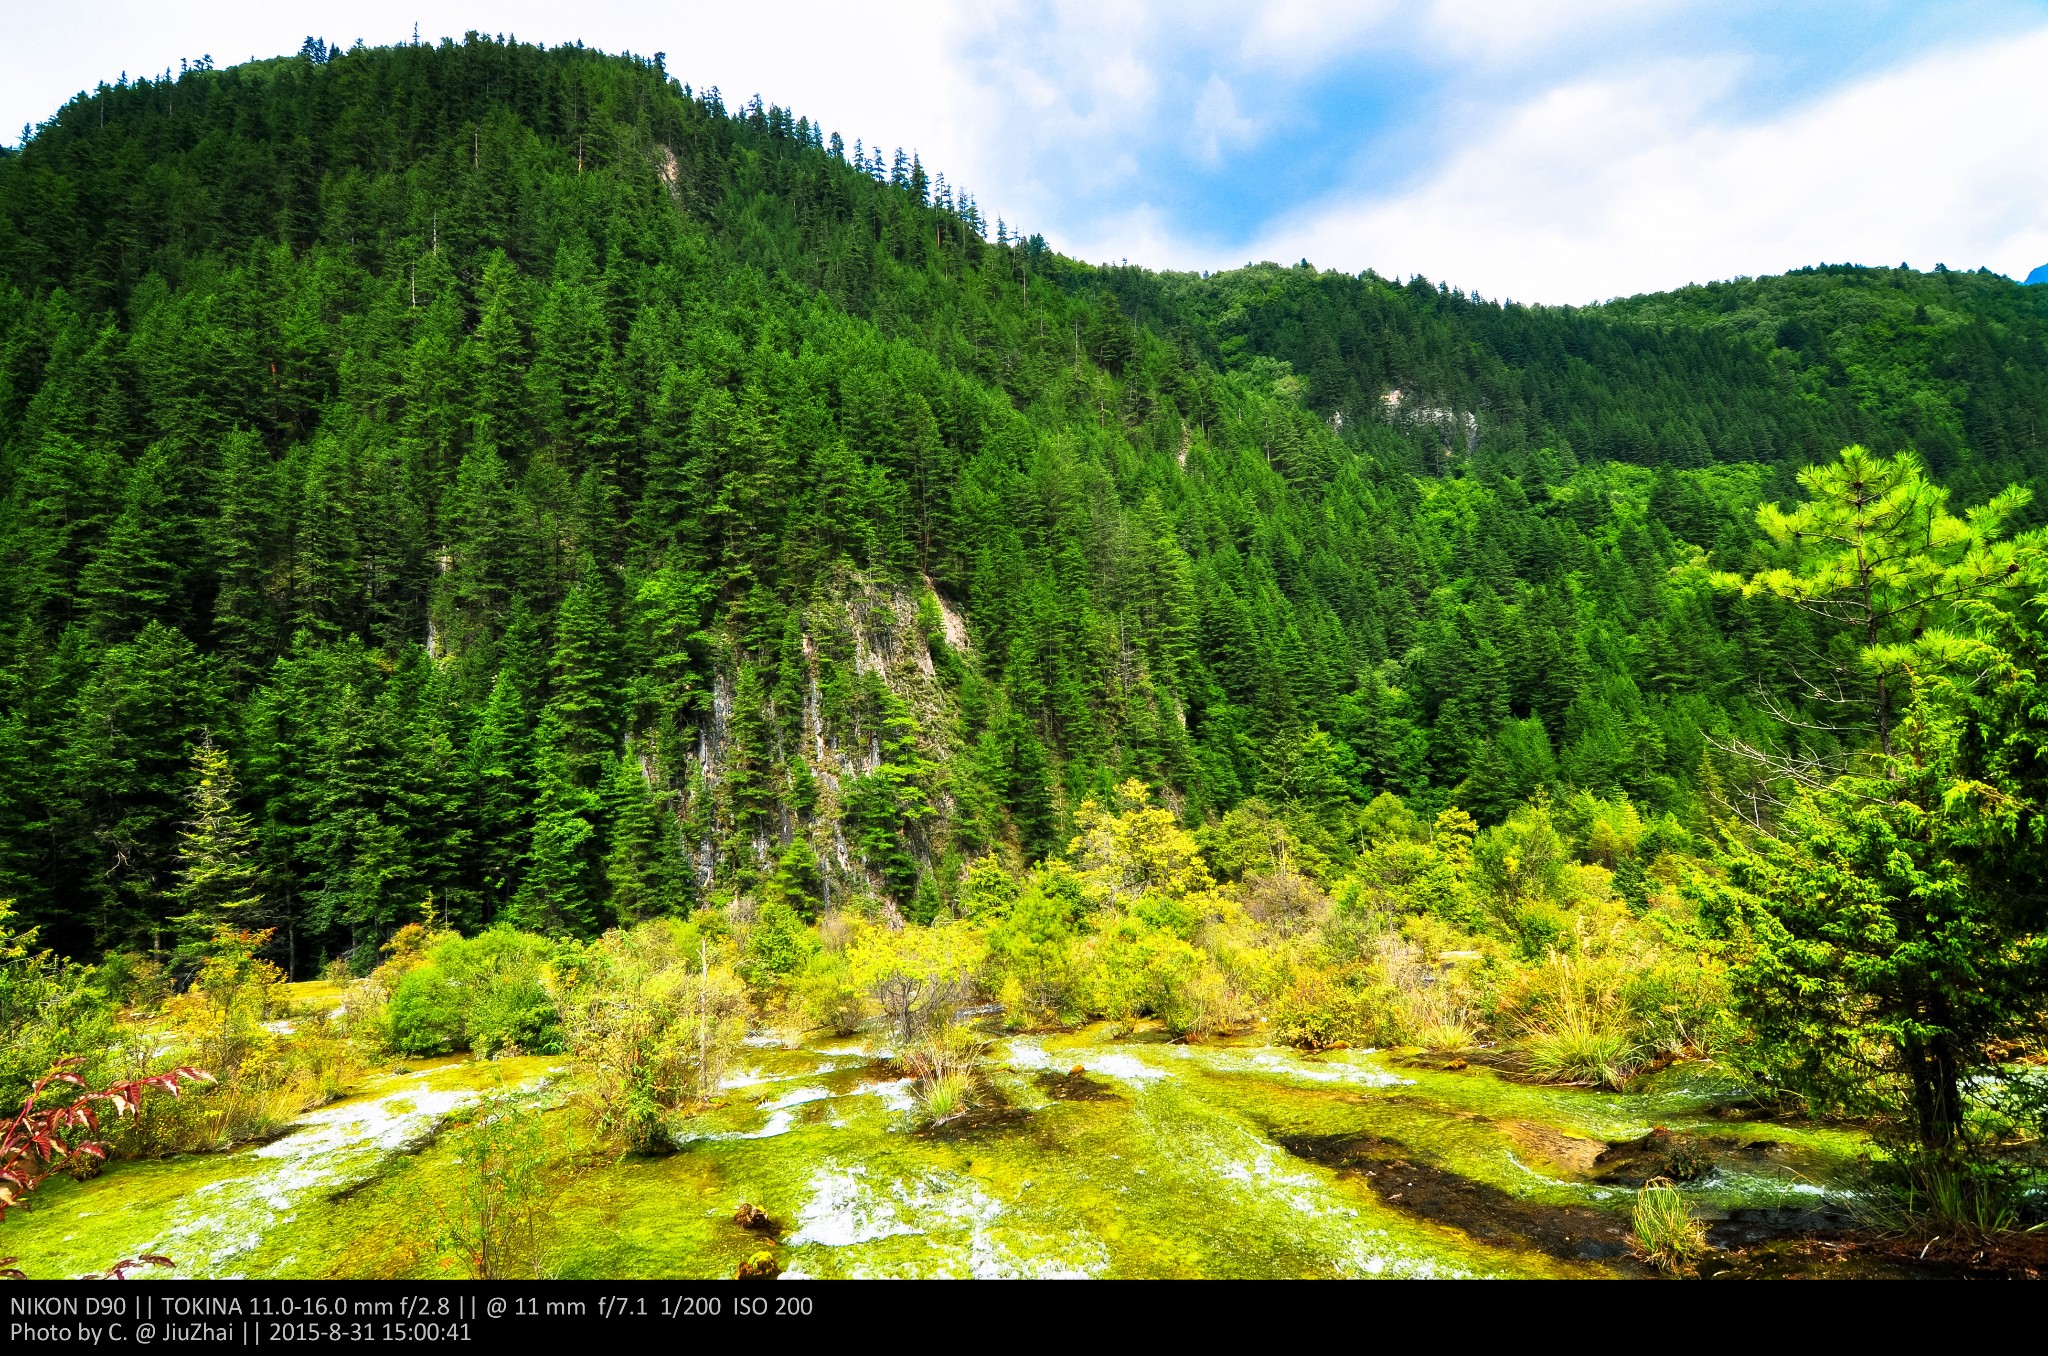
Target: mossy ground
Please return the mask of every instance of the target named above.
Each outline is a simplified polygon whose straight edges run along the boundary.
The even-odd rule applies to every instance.
[[[1690,1192],[1708,1212],[1805,1204],[1850,1167],[1859,1141],[1844,1130],[1740,1121],[1724,1113],[1733,1089],[1708,1068],[1679,1066],[1628,1095],[1527,1085],[1485,1068],[1432,1070],[1366,1051],[1311,1055],[1249,1043],[1190,1046],[1092,1031],[999,1041],[984,1097],[992,1112],[937,1132],[916,1126],[901,1073],[880,1046],[852,1041],[748,1049],[720,1104],[687,1124],[675,1154],[617,1157],[594,1149],[557,1060],[429,1061],[376,1074],[351,1098],[314,1113],[285,1139],[231,1153],[117,1165],[86,1184],[54,1179],[7,1227],[7,1248],[32,1275],[76,1275],[146,1249],[171,1254],[181,1276],[426,1276],[451,1274],[434,1244],[436,1204],[452,1191],[452,1151],[436,1133],[448,1114],[495,1085],[535,1091],[554,1177],[543,1270],[558,1277],[726,1276],[762,1242],[731,1218],[740,1201],[753,1202],[779,1223],[779,1254],[792,1274],[819,1276],[1586,1276],[1616,1273],[1616,1263],[1556,1256],[1488,1231],[1489,1243],[1381,1195],[1372,1178],[1285,1148],[1306,1142],[1363,1142],[1527,1208],[1592,1209],[1624,1216],[1631,1193],[1596,1181],[1589,1159],[1607,1141],[1638,1137],[1654,1126],[1780,1146],[1701,1180]]]

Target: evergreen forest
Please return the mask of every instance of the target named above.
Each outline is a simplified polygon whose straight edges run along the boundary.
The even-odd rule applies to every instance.
[[[52,1058],[114,1048],[121,1014],[209,1001],[220,1031],[249,991],[335,985],[368,1058],[570,1052],[631,1084],[594,1094],[593,1125],[632,1154],[684,1143],[751,1029],[877,1031],[900,1042],[927,1123],[1000,1099],[954,1012],[996,1012],[999,1028],[1217,1040],[1250,1030],[1304,1053],[1404,1048],[1434,1071],[1492,1059],[1512,1079],[1623,1090],[1677,1062],[1716,1059],[1755,1104],[1872,1134],[1901,1217],[1970,1221],[1978,1251],[2038,1215],[2048,1004],[2048,700],[2038,686],[2047,569],[2032,488],[2048,468],[2048,291],[1983,272],[1829,265],[1574,308],[1492,302],[1443,282],[1265,263],[1205,276],[1079,262],[983,210],[939,168],[762,100],[685,87],[654,58],[471,36],[460,42],[338,49],[100,85],[0,155],[0,902],[8,1106]],[[231,1146],[284,1112],[249,1106],[127,1146],[137,1156]],[[1694,1264],[1697,1224],[1657,1236],[1637,1203],[1636,1254],[1666,1271]],[[670,1050],[599,999],[633,994],[689,1039]],[[249,1025],[244,1045],[196,1044],[190,1061],[225,1077],[268,1036]],[[354,1075],[276,1075],[316,1106]]]

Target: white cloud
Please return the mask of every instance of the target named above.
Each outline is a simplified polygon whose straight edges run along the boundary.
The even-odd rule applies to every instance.
[[[1626,78],[1589,80],[1550,90],[1513,112],[1408,190],[1389,196],[1354,193],[1316,205],[1264,232],[1259,256],[1440,278],[1487,293],[1534,301],[1573,302],[1828,261],[1990,267],[2019,274],[2048,258],[2048,101],[2039,93],[2048,62],[2048,28],[2024,36],[1934,53],[1767,120],[1736,123],[1718,110],[1733,71],[1725,62],[1674,63]]]
[[[1057,241],[1058,247],[1071,257],[1092,263],[1115,263],[1127,261],[1157,270],[1193,271],[1215,267],[1213,251],[1190,243],[1172,220],[1154,205],[1142,202],[1112,215],[1086,221],[1082,229]]]
[[[1242,36],[1233,44],[1239,58],[1247,63],[1298,70],[1313,68],[1341,57],[1362,42],[1385,32],[1402,18],[1402,8],[1388,0],[1370,0],[1364,3],[1329,3],[1324,0],[1272,0],[1264,4],[1216,7],[1209,12],[1211,19],[1230,29],[1242,28]]]
[[[1253,143],[1260,130],[1260,122],[1241,113],[1232,87],[1218,74],[1212,74],[1196,104],[1190,128],[1190,149],[1200,160],[1212,165],[1220,163],[1225,149],[1233,149]]]
[[[1467,60],[1527,62],[1530,57],[1596,29],[1605,34],[1628,22],[1647,22],[1687,8],[1704,8],[1692,0],[1545,0],[1544,4],[1521,0],[1434,0],[1427,8],[1421,23],[1428,35],[1428,44]]]

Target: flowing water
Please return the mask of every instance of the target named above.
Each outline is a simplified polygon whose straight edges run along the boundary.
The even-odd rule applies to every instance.
[[[76,1274],[146,1250],[174,1257],[178,1276],[438,1275],[434,1203],[452,1193],[452,1149],[436,1137],[449,1115],[499,1083],[532,1095],[568,1183],[551,1201],[546,1271],[559,1276],[725,1276],[764,1243],[731,1218],[743,1200],[775,1220],[782,1264],[795,1276],[1085,1277],[1090,1276],[1594,1276],[1640,1273],[1624,1251],[1628,1204],[1655,1157],[1598,1154],[1663,1127],[1701,1139],[1714,1166],[1687,1189],[1718,1231],[1817,1227],[1842,1210],[1859,1139],[1843,1131],[1741,1118],[1737,1090],[1707,1065],[1676,1065],[1627,1095],[1527,1085],[1486,1068],[1440,1069],[1365,1050],[1312,1055],[1249,1043],[1193,1046],[1090,1032],[997,1040],[980,1109],[938,1130],[918,1126],[909,1085],[879,1042],[751,1040],[726,1084],[724,1104],[686,1125],[673,1155],[616,1159],[580,1143],[579,1119],[548,1060],[454,1061],[374,1079],[356,1096],[308,1115],[282,1139],[236,1153],[117,1165],[86,1184],[53,1179],[29,1211],[6,1220],[4,1245],[32,1275]]]

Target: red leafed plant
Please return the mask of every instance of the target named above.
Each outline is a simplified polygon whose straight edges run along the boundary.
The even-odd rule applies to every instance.
[[[83,1061],[75,1057],[60,1061],[33,1085],[25,1103],[0,1132],[0,1221],[9,1209],[23,1206],[26,1197],[69,1158],[86,1157],[105,1160],[106,1146],[95,1137],[100,1133],[102,1109],[110,1111],[115,1120],[135,1113],[145,1092],[155,1087],[177,1097],[184,1083],[215,1081],[206,1071],[186,1067],[93,1090],[76,1070]],[[168,1258],[148,1255],[118,1262],[101,1275],[109,1279],[122,1279],[128,1270],[141,1265],[172,1266]],[[11,1257],[0,1258],[0,1278],[25,1279]],[[68,1101],[46,1106],[52,1088],[78,1091]]]

